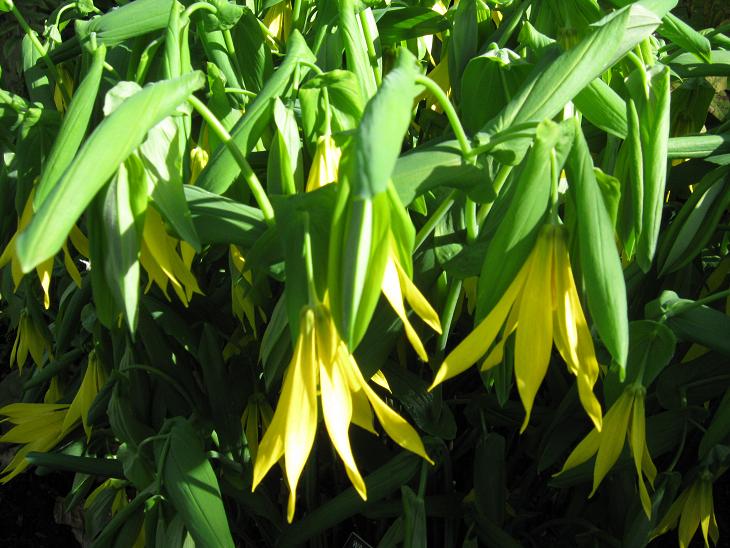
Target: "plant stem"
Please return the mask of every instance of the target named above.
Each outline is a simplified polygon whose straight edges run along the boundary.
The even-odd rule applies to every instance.
[[[223,89],[227,93],[238,94],[255,99],[258,95],[256,93],[242,88],[234,87],[227,87]]]
[[[226,145],[233,155],[240,168],[245,179],[258,205],[261,210],[265,220],[270,226],[274,224],[274,212],[267,195],[265,191],[246,158],[244,154],[233,140],[228,132],[222,124],[212,112],[208,109],[206,105],[195,96],[191,96],[188,101],[202,117],[207,124]]]
[[[452,279],[450,284],[449,289],[440,319],[442,331],[438,339],[438,352],[441,353],[445,350],[449,335],[451,326],[462,287],[462,281],[457,279]]]
[[[225,44],[228,51],[229,56],[233,63],[234,68],[240,78],[242,78],[242,70],[237,57],[235,47],[230,29],[225,29],[223,33]]]
[[[694,308],[700,307],[719,299],[730,296],[730,289],[727,290],[721,291],[707,296],[701,299],[684,303],[683,303],[670,311],[672,312],[666,315],[666,319],[676,316]]]
[[[436,99],[444,111],[460,146],[462,153],[466,161],[471,161],[474,156],[474,152],[453,106],[446,94],[433,80],[424,75],[420,75],[415,78],[417,84],[423,85]]]
[[[46,49],[38,39],[37,35],[27,22],[14,3],[11,6],[11,12],[19,23],[25,33],[30,39],[32,44],[46,64],[62,95],[67,106],[71,99],[63,83],[63,79],[57,68],[48,55]]]
[[[503,165],[498,172],[494,181],[493,186],[495,193],[495,200],[499,194],[506,180],[514,167],[510,165]],[[480,227],[482,227],[494,203],[494,201],[483,204],[480,208],[477,215],[477,220]]]
[[[367,48],[368,56],[375,80],[378,87],[382,84],[382,76],[378,64],[378,60],[374,45],[374,39],[369,27],[365,9],[358,14],[364,37]]]
[[[454,202],[456,194],[456,190],[452,190],[441,202],[430,218],[426,222],[416,234],[414,248],[414,252],[420,247],[430,234],[441,219],[450,209]]]
[[[466,231],[467,235],[466,240],[468,244],[473,243],[477,238],[479,230],[479,226],[477,220],[477,212],[476,203],[467,197],[465,204],[465,209]]]

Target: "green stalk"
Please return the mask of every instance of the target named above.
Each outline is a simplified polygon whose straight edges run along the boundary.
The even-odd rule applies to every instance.
[[[188,99],[191,104],[217,136],[226,145],[233,155],[241,170],[245,180],[263,214],[265,220],[271,227],[274,223],[274,213],[273,208],[264,189],[261,184],[243,153],[232,139],[231,136],[215,115],[196,96],[192,96]]]
[[[454,202],[457,190],[452,190],[442,201],[432,215],[421,228],[415,236],[414,252],[419,248],[428,237],[438,223],[449,210]]]
[[[465,160],[470,161],[474,158],[474,152],[468,139],[462,125],[451,102],[444,91],[431,79],[424,75],[420,75],[415,78],[416,83],[425,87],[431,93],[432,93],[444,111],[458,141]]]
[[[378,88],[382,83],[382,76],[378,64],[378,60],[374,45],[374,37],[373,37],[368,24],[367,16],[365,10],[358,13],[358,15],[363,32],[367,48],[368,55],[375,79]]]
[[[449,290],[443,308],[440,320],[442,328],[442,332],[438,338],[437,347],[439,353],[443,353],[446,347],[452,323],[462,286],[462,280],[452,279],[450,283]]]
[[[498,172],[494,181],[493,186],[495,193],[495,199],[499,194],[507,178],[511,172],[514,166],[508,165],[503,165]],[[494,201],[484,204],[480,207],[477,216],[477,221],[480,227],[482,227],[494,203]]]
[[[11,12],[19,23],[25,34],[30,38],[31,42],[42,58],[50,71],[52,76],[60,90],[67,106],[70,102],[71,98],[68,93],[63,84],[63,80],[57,68],[48,55],[46,49],[38,39],[37,35],[27,22],[13,2],[11,5]]]

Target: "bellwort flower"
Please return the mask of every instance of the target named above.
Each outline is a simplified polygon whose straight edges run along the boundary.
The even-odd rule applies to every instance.
[[[295,513],[296,487],[314,442],[318,417],[318,393],[321,398],[322,411],[329,436],[345,467],[346,472],[355,489],[364,500],[367,496],[365,483],[356,465],[349,441],[349,426],[353,423],[374,434],[373,412],[388,435],[399,445],[431,462],[417,433],[405,420],[382,400],[364,378],[354,358],[339,335],[326,304],[319,304],[304,307],[300,317],[300,330],[292,358],[284,378],[281,394],[271,422],[259,445],[254,466],[252,490],[256,488],[270,468],[283,457],[285,474],[290,490],[286,519],[291,522]]]
[[[645,399],[646,389],[640,385],[628,386],[604,416],[603,428],[600,432],[594,428],[576,447],[569,456],[560,473],[572,468],[590,459],[593,455],[597,454],[594,469],[593,487],[589,497],[595,493],[601,482],[619,458],[627,438],[629,443],[638,478],[638,488],[642,506],[647,516],[651,517],[651,501],[644,480],[644,475],[652,486],[657,474],[656,468],[652,460],[646,442]]]
[[[708,471],[704,471],[674,502],[651,535],[652,539],[678,526],[678,539],[680,548],[688,548],[698,528],[701,527],[705,548],[709,547],[709,540],[712,539],[713,544],[717,544],[719,539],[719,531],[714,510],[712,487],[712,474]]]
[[[390,251],[381,286],[381,291],[403,324],[408,339],[417,354],[422,361],[428,361],[428,357],[423,344],[409,319],[405,306],[406,301],[414,311],[429,327],[441,335],[440,320],[436,312],[411,279],[409,273],[403,265],[410,264],[410,259],[406,257],[399,258],[398,250],[391,234]],[[326,134],[318,140],[306,187],[307,192],[315,190],[328,184],[337,182],[338,171],[342,152],[330,135]]]
[[[592,340],[578,295],[570,264],[564,229],[558,225],[548,224],[541,229],[534,247],[518,274],[496,305],[471,333],[446,357],[436,375],[431,388],[464,371],[483,357],[492,346],[504,325],[501,339],[496,343],[483,362],[482,370],[487,370],[502,362],[505,342],[512,332],[516,331],[514,368],[518,391],[527,415],[520,431],[527,427],[535,396],[547,372],[553,341],[568,367],[569,371],[576,376],[580,401],[597,430],[601,429],[602,416],[601,407],[593,392],[599,369]]]

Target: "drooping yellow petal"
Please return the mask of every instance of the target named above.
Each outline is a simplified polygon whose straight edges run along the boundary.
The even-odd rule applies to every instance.
[[[67,242],[62,245],[64,265],[68,273],[74,282],[78,286],[76,287],[81,287],[81,277],[79,271],[70,255]]]
[[[686,501],[683,506],[679,522],[678,530],[679,544],[680,548],[687,548],[690,544],[692,539],[700,524],[700,508],[701,502],[699,488],[699,482],[695,481],[690,488]]]
[[[288,379],[291,384],[291,396],[288,401],[284,402],[287,406],[284,447],[286,476],[290,489],[290,494],[287,512],[287,518],[290,523],[294,517],[297,484],[314,442],[317,424],[317,407],[316,380],[317,370],[316,339],[314,313],[311,309],[307,309],[300,320],[301,344],[291,367],[292,375]]]
[[[360,386],[365,393],[381,425],[390,438],[402,447],[422,457],[430,463],[434,464],[433,460],[429,457],[417,432],[396,412],[383,401],[367,383],[352,356],[348,354],[349,367],[342,367],[351,378],[352,383]]]
[[[105,376],[95,352],[89,354],[87,366],[82,382],[69,408],[63,423],[62,435],[64,435],[74,428],[80,421],[83,425],[88,440],[92,431],[87,418],[90,407],[104,384],[105,380]]]
[[[383,388],[389,392],[392,392],[386,377],[384,375],[380,369],[369,379],[379,386]]]
[[[423,361],[428,361],[428,356],[422,343],[418,335],[409,320],[404,305],[398,273],[391,255],[387,261],[381,287],[383,293],[403,324],[408,339],[419,357]]]
[[[647,518],[651,519],[651,500],[644,482],[642,472],[644,457],[644,452],[646,449],[646,436],[645,420],[644,399],[643,395],[637,395],[634,400],[631,416],[631,424],[629,430],[629,441],[637,475],[638,486],[641,503]]]
[[[529,258],[498,303],[470,334],[445,358],[437,373],[429,390],[433,390],[440,383],[463,372],[480,359],[487,351],[494,341],[510,310],[522,289],[529,269],[530,260]]]
[[[54,260],[52,256],[42,262],[35,268],[44,294],[44,298],[43,303],[46,310],[50,308],[50,287],[51,273]]]
[[[517,331],[515,343],[515,360],[514,370],[518,391],[526,413],[520,432],[524,431],[528,424],[535,397],[547,371],[550,359],[553,338],[551,286],[551,274],[553,256],[552,227],[546,227],[549,229],[541,231],[536,244],[531,254],[529,273],[520,297],[518,322],[520,327]]]
[[[334,446],[345,466],[346,472],[356,490],[364,501],[367,497],[365,483],[356,465],[349,441],[349,428],[352,416],[352,403],[346,375],[340,360],[336,359],[330,362],[320,360],[319,364],[322,410],[327,430]],[[346,362],[345,367],[350,366]]]
[[[442,331],[439,316],[411,279],[408,276],[398,260],[395,254],[392,254],[393,262],[397,272],[401,288],[405,299],[416,314],[428,325],[440,335]]]
[[[601,438],[601,434],[594,428],[575,448],[571,453],[560,471],[556,476],[587,461],[595,455],[599,449]]]
[[[512,308],[507,319],[501,338],[488,354],[481,366],[481,371],[487,371],[502,362],[504,357],[504,347],[509,337],[517,327],[519,314],[519,303],[515,303]]]
[[[602,413],[600,404],[593,392],[593,388],[598,378],[599,369],[591,336],[581,305],[572,273],[569,257],[563,234],[555,234],[554,247],[555,251],[553,271],[555,275],[554,289],[555,293],[555,327],[554,340],[557,347],[572,374],[577,377],[578,390],[581,403],[597,429],[601,431]]]
[[[649,539],[650,541],[676,527],[686,501],[689,495],[689,490],[685,490],[672,504],[667,512],[652,532]]]
[[[74,225],[69,234],[69,238],[71,242],[78,252],[85,257],[89,258],[89,245],[88,240],[84,234],[80,231],[76,225]]]
[[[602,480],[614,465],[620,455],[624,445],[632,406],[634,398],[630,390],[625,390],[611,407],[604,418],[602,430],[600,434],[600,444],[594,469],[594,475],[593,488],[589,496],[593,496]]]

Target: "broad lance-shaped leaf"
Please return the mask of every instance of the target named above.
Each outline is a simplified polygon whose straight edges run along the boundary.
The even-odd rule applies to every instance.
[[[101,45],[93,52],[93,60],[88,72],[74,94],[65,115],[60,129],[42,172],[34,194],[34,209],[38,209],[73,159],[86,133],[95,103],[103,70],[106,51],[105,46]]]
[[[119,309],[123,310],[131,334],[136,328],[140,273],[139,264],[140,239],[135,226],[135,220],[130,199],[130,178],[140,176],[141,170],[133,163],[129,167],[123,162],[119,168],[116,175],[108,186],[104,205],[103,214],[107,253],[104,268],[108,284],[112,291]]]
[[[628,86],[636,101],[639,118],[639,129],[643,161],[643,188],[642,227],[637,241],[636,250],[637,262],[644,272],[649,270],[653,259],[660,230],[665,191],[667,166],[667,156],[670,120],[670,78],[668,66],[656,65],[647,71],[648,89],[645,89],[641,78],[635,72],[628,80]]]
[[[507,128],[553,117],[586,86],[620,59],[637,44],[652,33],[660,23],[661,17],[676,5],[676,0],[644,0],[618,10],[590,26],[593,31],[575,45],[553,60],[539,62],[520,90],[505,108],[500,115],[488,123],[476,137],[479,142],[487,143],[491,136]],[[497,146],[492,150],[502,152],[510,162],[518,162],[530,142],[523,139],[517,148],[513,140]]]
[[[340,169],[341,180],[338,189],[338,201],[334,213],[330,243],[328,282],[332,313],[339,330],[350,349],[354,349],[364,334],[380,295],[380,287],[390,248],[389,242],[390,206],[387,196],[388,184],[411,119],[413,98],[416,94],[415,78],[418,73],[418,66],[412,54],[406,50],[400,50],[395,66],[384,79],[381,87],[365,108],[362,120],[355,133],[352,153]]]
[[[171,427],[169,431],[169,449],[162,464],[162,485],[167,494],[166,501],[172,504],[182,518],[195,543],[199,546],[222,548],[233,548],[234,544],[231,535],[216,476],[203,448],[200,437],[187,420],[176,418],[171,420]]]
[[[576,208],[577,232],[581,270],[585,284],[585,291],[590,312],[599,334],[624,376],[629,342],[626,289],[619,255],[614,243],[614,231],[597,182],[589,149],[579,125],[576,119],[575,139],[566,166],[570,192],[574,195]]]
[[[313,63],[316,59],[310,50],[301,34],[294,30],[287,41],[287,54],[283,62],[268,80],[254,101],[247,109],[245,114],[231,131],[232,139],[245,155],[252,150],[270,120],[275,99],[283,94],[289,85],[295,68],[300,67],[302,77],[307,69],[300,64],[306,62]],[[240,173],[240,169],[233,155],[226,146],[220,146],[213,154],[205,169],[201,173],[196,184],[204,189],[217,194],[221,194],[226,191]]]
[[[34,217],[26,230],[19,236],[17,251],[24,272],[28,272],[41,262],[59,251],[72,227],[96,194],[122,163],[142,142],[149,130],[170,114],[196,90],[204,85],[204,75],[196,71],[175,79],[162,81],[146,87],[127,99],[99,125],[88,139]]]

